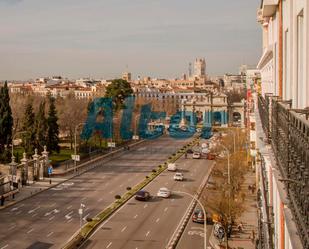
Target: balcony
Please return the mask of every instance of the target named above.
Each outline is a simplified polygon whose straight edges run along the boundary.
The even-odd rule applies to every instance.
[[[280,0],[263,0],[262,7],[262,12],[263,17],[270,17],[274,15],[277,9],[277,8],[279,1]]]
[[[265,98],[259,95],[258,102],[259,112],[263,128],[267,141],[271,146],[280,172],[283,178],[289,201],[289,207],[291,210],[298,232],[300,238],[304,248],[309,248],[309,160],[309,110],[301,109],[291,109],[292,101],[284,101],[278,97],[266,93]]]

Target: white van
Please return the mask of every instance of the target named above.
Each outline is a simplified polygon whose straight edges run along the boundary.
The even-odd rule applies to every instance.
[[[168,166],[167,170],[170,171],[176,171],[177,169],[176,164],[174,163],[169,163]]]

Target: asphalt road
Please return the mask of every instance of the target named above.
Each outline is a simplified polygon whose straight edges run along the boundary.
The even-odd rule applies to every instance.
[[[37,248],[43,249],[48,248],[60,248],[79,228],[80,218],[78,212],[81,203],[85,204],[85,208],[84,217],[90,217],[94,216],[114,201],[114,196],[118,194],[122,194],[126,192],[126,187],[135,185],[141,181],[154,167],[166,160],[168,156],[174,152],[189,140],[177,140],[169,138],[161,138],[152,141],[148,141],[111,159],[96,162],[99,166],[56,187],[45,191],[31,198],[18,203],[16,205],[0,211],[0,249]]]
[[[94,248],[103,249],[152,249],[165,248],[167,245],[192,200],[189,196],[177,193],[175,191],[184,191],[192,193],[197,190],[200,185],[209,171],[212,161],[208,161],[204,159],[183,159],[177,160],[177,165],[184,174],[186,180],[182,182],[177,182],[173,180],[174,172],[164,172],[148,185],[144,188],[155,196],[159,188],[165,186],[174,192],[170,198],[166,199],[155,197],[151,200],[146,202],[137,201],[133,198],[129,201],[111,217],[101,225],[93,235],[81,248],[86,249]]]

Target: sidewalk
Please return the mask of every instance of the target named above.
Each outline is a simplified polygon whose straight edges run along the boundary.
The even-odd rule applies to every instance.
[[[252,231],[254,231],[255,239],[259,238],[257,233],[258,229],[257,203],[256,200],[256,191],[253,193],[248,189],[249,185],[253,185],[255,182],[255,173],[249,171],[245,176],[245,181],[241,187],[243,191],[244,191],[246,195],[244,203],[245,207],[245,210],[239,219],[235,222],[238,223],[243,222],[243,231],[241,232],[238,231],[236,226],[233,227],[233,231],[231,237],[229,240],[229,247],[235,249],[255,249],[255,241],[251,240],[252,235]],[[210,243],[215,249],[220,249],[219,242],[216,237],[212,233],[210,237]],[[225,242],[222,242],[221,246],[224,246],[220,248],[225,248]]]
[[[0,206],[0,210],[13,205],[21,201],[29,198],[45,190],[55,186],[69,179],[69,177],[65,178],[51,178],[51,185],[50,183],[50,179],[48,178],[44,178],[44,180],[41,180],[27,186],[21,187],[15,195],[14,193],[14,200],[12,195],[9,196],[5,198],[4,206]]]

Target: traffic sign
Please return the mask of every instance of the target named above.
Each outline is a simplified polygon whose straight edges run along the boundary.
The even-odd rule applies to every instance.
[[[53,167],[51,166],[49,166],[48,169],[48,175],[51,175],[53,171]]]
[[[71,158],[72,156],[72,160],[76,161],[80,161],[80,155],[73,155],[72,153]]]
[[[112,147],[112,148],[116,147],[116,143],[114,142],[108,142],[108,147]]]

